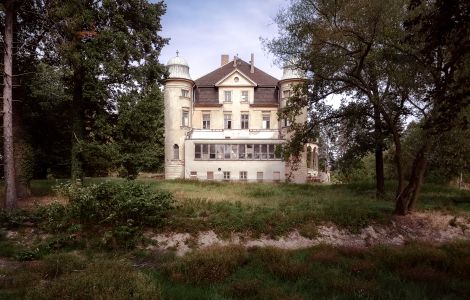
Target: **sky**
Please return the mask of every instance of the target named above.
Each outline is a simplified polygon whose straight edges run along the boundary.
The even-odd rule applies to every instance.
[[[187,60],[190,67],[190,74],[192,79],[196,79],[220,67],[220,54],[228,54],[231,61],[235,55],[249,63],[251,53],[254,53],[255,66],[275,77],[280,79],[283,71],[274,63],[275,59],[273,55],[264,50],[260,38],[274,38],[277,34],[277,27],[274,21],[277,12],[288,4],[288,0],[165,0],[167,7],[167,12],[162,18],[162,30],[161,35],[170,39],[169,44],[162,49],[160,60],[164,64],[179,51],[179,55]]]

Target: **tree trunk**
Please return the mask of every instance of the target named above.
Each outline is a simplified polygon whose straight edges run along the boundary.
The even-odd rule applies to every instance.
[[[414,207],[415,203],[420,191],[422,185],[425,172],[427,164],[427,159],[426,155],[432,143],[428,140],[426,140],[425,143],[418,151],[413,162],[412,168],[412,172],[409,181],[407,185],[400,194],[396,198],[395,214],[404,215],[408,214]]]
[[[394,158],[396,167],[398,183],[398,187],[397,188],[395,197],[397,197],[402,193],[404,184],[404,178],[402,162],[401,142],[400,137],[397,131],[393,129],[392,134],[395,146],[395,153]]]
[[[3,159],[4,159],[5,192],[5,208],[9,210],[16,208],[17,196],[15,181],[15,173],[13,135],[13,120],[12,77],[13,55],[13,35],[14,13],[14,0],[4,1],[5,9],[5,23],[4,46],[4,78],[3,101],[3,125],[4,147]]]
[[[381,121],[380,112],[377,106],[375,104],[374,109],[374,123],[375,129],[374,127],[375,141],[375,160],[376,182],[376,198],[381,199],[385,196],[384,177],[384,173],[383,150],[383,139]]]
[[[30,182],[33,176],[33,150],[28,141],[27,135],[24,131],[21,119],[22,113],[21,102],[15,102],[13,110],[13,133],[15,137],[14,145],[15,173],[15,179],[17,192],[17,196],[19,199],[28,197],[31,195]]]
[[[83,140],[83,103],[82,105],[83,97],[83,78],[81,70],[75,70],[73,78],[74,82],[73,81],[74,89],[72,103],[72,107],[71,116],[72,120],[71,153],[71,179],[74,184],[81,182],[83,178],[82,146],[81,144]]]

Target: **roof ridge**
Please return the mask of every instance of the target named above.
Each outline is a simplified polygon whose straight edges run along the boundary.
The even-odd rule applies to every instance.
[[[225,68],[228,72],[224,75],[222,74],[219,80],[234,70],[237,69],[244,74],[253,81],[258,83],[258,85],[262,86],[266,86],[266,84],[263,84],[265,80],[262,80],[261,85],[254,77],[249,75],[255,74],[254,73],[246,73],[238,68],[243,64],[246,66],[244,67],[252,65],[242,59],[238,58],[236,59],[242,63],[236,65],[238,66],[233,66],[233,60],[229,61],[228,63],[223,65],[204,75],[194,80],[197,86],[201,79],[208,78],[212,75],[218,74],[216,72],[221,72]],[[273,81],[273,84],[269,85],[277,85],[278,79],[260,69],[255,66],[255,72],[256,72],[270,81]],[[201,85],[203,86],[214,86],[217,81],[210,84]]]

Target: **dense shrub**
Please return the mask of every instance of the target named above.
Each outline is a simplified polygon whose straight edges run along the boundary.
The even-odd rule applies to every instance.
[[[75,186],[68,184],[62,185],[57,188],[57,192],[69,198],[68,214],[72,218],[78,220],[84,224],[101,224],[117,226],[130,226],[159,225],[166,216],[169,210],[173,208],[174,202],[172,195],[168,192],[152,190],[150,186],[131,181],[124,182],[105,182],[84,187]]]
[[[102,244],[114,248],[118,247],[133,248],[141,239],[141,231],[144,226],[158,226],[162,224],[175,203],[171,193],[153,190],[149,185],[126,181],[127,182],[107,182],[85,186],[76,186],[69,184],[63,184],[56,187],[56,192],[70,200],[68,204],[55,203],[40,207],[34,212],[34,218],[42,228],[50,232],[66,232],[70,235],[82,232],[93,233],[94,237],[99,234]]]

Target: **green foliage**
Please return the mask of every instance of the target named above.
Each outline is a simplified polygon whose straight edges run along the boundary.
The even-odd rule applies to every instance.
[[[130,177],[141,170],[156,170],[162,167],[162,129],[163,114],[160,87],[166,73],[165,67],[158,60],[162,48],[169,40],[160,36],[161,28],[160,20],[166,9],[165,3],[135,0],[94,2],[79,0],[41,2],[29,0],[15,2],[18,17],[15,35],[20,50],[15,58],[15,74],[21,73],[21,86],[14,91],[17,99],[23,99],[23,108],[17,117],[21,118],[25,131],[30,134],[30,141],[34,154],[34,175],[43,178],[50,174],[60,178],[71,174],[80,179],[85,174],[95,176],[106,175],[124,165],[127,169]],[[124,122],[135,127],[142,126],[142,132],[123,127]],[[142,122],[133,126],[132,122]]]
[[[162,191],[156,191],[150,188],[150,186],[135,182],[128,181],[120,183],[110,182],[105,182],[88,186],[82,187],[70,184],[65,184],[57,187],[58,193],[69,198],[70,203],[67,207],[68,214],[72,219],[77,220],[83,224],[105,225],[118,226],[153,226],[160,225],[169,212],[174,206],[174,201],[171,193]]]
[[[59,263],[54,263],[54,260],[64,262],[64,257],[56,257],[48,257],[47,262],[49,266],[48,271],[51,272],[50,267],[58,266],[56,270],[66,274],[61,275],[56,273],[57,279],[47,281],[37,285],[27,293],[25,299],[117,299],[161,299],[161,293],[158,285],[145,274],[135,271],[129,264],[116,261],[104,260],[91,263],[84,268],[81,262],[76,260],[66,260],[67,265],[65,268],[59,267]],[[75,267],[79,268],[80,272],[71,272]]]
[[[68,232],[70,238],[77,233],[89,234],[93,236],[101,235],[101,242],[108,247],[114,248],[118,247],[133,248],[142,239],[141,234],[144,226],[160,226],[165,223],[171,210],[175,207],[173,198],[171,193],[164,191],[156,191],[148,185],[130,181],[123,182],[105,182],[83,186],[79,186],[68,183],[61,184],[55,187],[56,192],[70,200],[68,204],[53,203],[48,205],[38,207],[32,214],[33,219],[38,223],[41,228],[49,232],[59,233]]]

